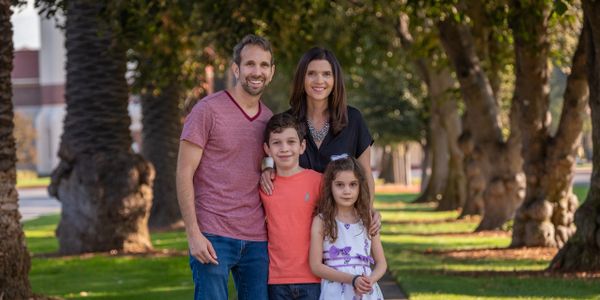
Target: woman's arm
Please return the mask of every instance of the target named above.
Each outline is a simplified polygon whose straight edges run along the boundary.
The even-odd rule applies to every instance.
[[[373,206],[374,200],[374,180],[370,164],[371,156],[371,145],[359,156],[358,161],[365,172],[365,174],[369,188],[370,196],[370,202],[372,214],[373,222],[369,230],[369,234],[373,236],[377,234],[381,227],[381,216],[379,212],[375,210]]]
[[[371,246],[371,250],[375,263],[375,267],[369,277],[371,283],[377,282],[385,273],[387,268],[387,264],[382,245],[380,235],[378,234],[371,238],[372,245]]]
[[[371,206],[373,206],[374,196],[375,195],[374,190],[374,184],[375,186],[374,178],[372,173],[371,164],[371,146],[368,146],[358,158],[357,160],[362,168],[364,170],[368,185],[369,189],[370,199]]]

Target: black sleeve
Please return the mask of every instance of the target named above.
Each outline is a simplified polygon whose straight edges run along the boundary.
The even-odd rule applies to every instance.
[[[365,150],[374,143],[374,141],[370,133],[366,123],[359,110],[353,107],[349,107],[348,115],[349,123],[353,123],[353,127],[356,128],[357,139],[355,151],[356,155],[355,159],[356,158],[360,157]]]

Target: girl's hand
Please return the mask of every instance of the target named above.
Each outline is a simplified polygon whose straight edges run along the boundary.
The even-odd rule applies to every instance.
[[[355,280],[355,284],[354,286],[356,294],[361,295],[371,292],[372,288],[372,284],[370,280],[367,276],[362,275]]]
[[[273,182],[275,178],[276,173],[274,169],[269,167],[270,168],[265,168],[262,172],[261,176],[260,181],[261,190],[266,194],[268,195],[272,195],[272,192],[274,188]]]

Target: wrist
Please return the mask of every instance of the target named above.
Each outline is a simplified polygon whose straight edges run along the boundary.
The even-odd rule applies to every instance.
[[[358,278],[362,276],[363,275],[355,275],[352,280],[351,283],[352,286],[355,290],[356,286],[356,281]]]

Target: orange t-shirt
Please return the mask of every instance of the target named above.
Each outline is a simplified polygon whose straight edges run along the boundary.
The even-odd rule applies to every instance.
[[[288,177],[277,176],[274,182],[275,188],[271,196],[267,195],[260,191],[261,200],[265,209],[267,221],[269,264],[269,284],[320,283],[320,278],[316,277],[310,269],[309,262],[310,234],[313,212],[319,197],[322,175],[315,171],[306,169]]]

